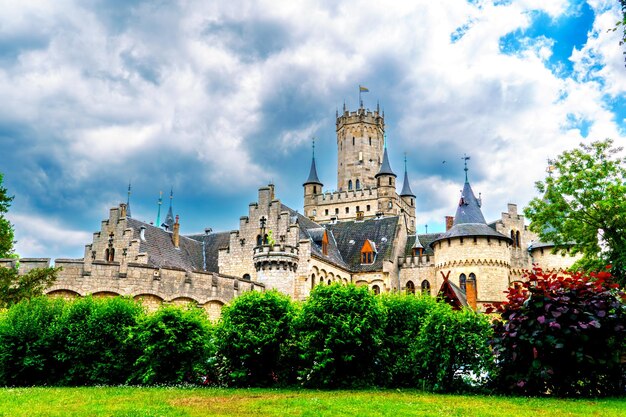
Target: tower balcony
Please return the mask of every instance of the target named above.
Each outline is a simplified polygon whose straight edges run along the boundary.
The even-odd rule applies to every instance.
[[[253,251],[253,260],[256,271],[264,270],[283,270],[296,271],[298,266],[299,254],[298,248],[290,245],[264,245],[255,247]]]

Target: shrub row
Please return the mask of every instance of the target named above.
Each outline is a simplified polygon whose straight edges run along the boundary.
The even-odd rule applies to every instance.
[[[141,305],[131,300],[122,298],[98,299],[87,297],[71,302],[42,297],[18,303],[0,316],[0,385],[17,386],[50,385],[108,385],[130,383],[138,384],[179,383],[204,370],[206,359],[209,353],[210,326],[202,312],[195,309],[185,309],[165,307],[152,314],[145,314]]]

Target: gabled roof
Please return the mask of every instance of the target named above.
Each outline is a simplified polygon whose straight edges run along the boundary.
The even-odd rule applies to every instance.
[[[387,148],[385,147],[384,151],[383,160],[379,171],[375,176],[376,179],[380,176],[385,175],[390,175],[394,177],[397,177],[395,173],[391,169],[388,157]]]
[[[220,232],[218,233],[211,233],[207,235],[203,234],[196,234],[185,236],[199,242],[202,248],[203,241],[204,243],[206,266],[206,271],[219,273],[218,260],[219,249],[226,248],[229,246],[230,238],[230,232]],[[203,264],[200,269],[202,270]],[[204,259],[202,261],[204,264]]]
[[[399,217],[385,217],[378,219],[369,219],[362,221],[345,221],[327,225],[335,239],[340,253],[345,262],[353,272],[370,272],[382,270],[383,261],[391,258],[393,251],[393,244],[399,221]],[[371,264],[361,264],[361,249],[364,243],[367,239],[371,240],[376,246],[377,252],[375,262]]]
[[[451,281],[447,279],[445,279],[438,293],[438,296],[444,299],[445,302],[449,304],[455,309],[460,309],[463,307],[467,307],[468,305],[466,297],[466,292],[457,286]]]

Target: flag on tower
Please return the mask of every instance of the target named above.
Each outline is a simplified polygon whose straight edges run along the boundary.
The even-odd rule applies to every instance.
[[[369,92],[369,89],[363,86],[359,85],[359,91],[362,92]]]

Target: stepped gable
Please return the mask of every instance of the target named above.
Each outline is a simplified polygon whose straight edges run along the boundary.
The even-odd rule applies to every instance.
[[[127,219],[128,224],[133,230],[133,238],[139,239],[140,243],[139,252],[144,252],[148,254],[148,265],[156,268],[169,267],[187,270],[202,270],[202,251],[201,244],[194,240],[184,236],[180,236],[179,249],[175,248],[172,239],[172,233],[146,223],[131,218]],[[145,226],[145,240],[140,240],[140,227]]]
[[[338,248],[343,258],[353,272],[365,272],[382,271],[383,260],[391,258],[393,251],[393,244],[399,221],[399,217],[395,216],[376,219],[371,219],[363,221],[346,221],[328,225],[336,240]],[[361,264],[361,249],[366,239],[368,239],[374,242],[378,251],[373,264]]]
[[[300,230],[300,239],[308,239],[312,241],[311,249],[312,255],[318,258],[329,262],[344,269],[349,269],[341,254],[336,241],[331,230],[327,229],[285,205],[281,203],[281,211],[289,211],[292,222],[297,222]],[[328,255],[324,255],[322,251],[322,240],[324,229],[328,231],[329,238],[328,247]]]
[[[219,249],[228,248],[230,241],[230,232],[219,232],[217,233],[213,233],[206,235],[201,233],[201,234],[188,235],[187,237],[199,242],[201,248],[204,241],[206,263],[206,272],[210,272],[219,273],[218,261]],[[200,271],[202,269],[204,259],[200,259]]]

